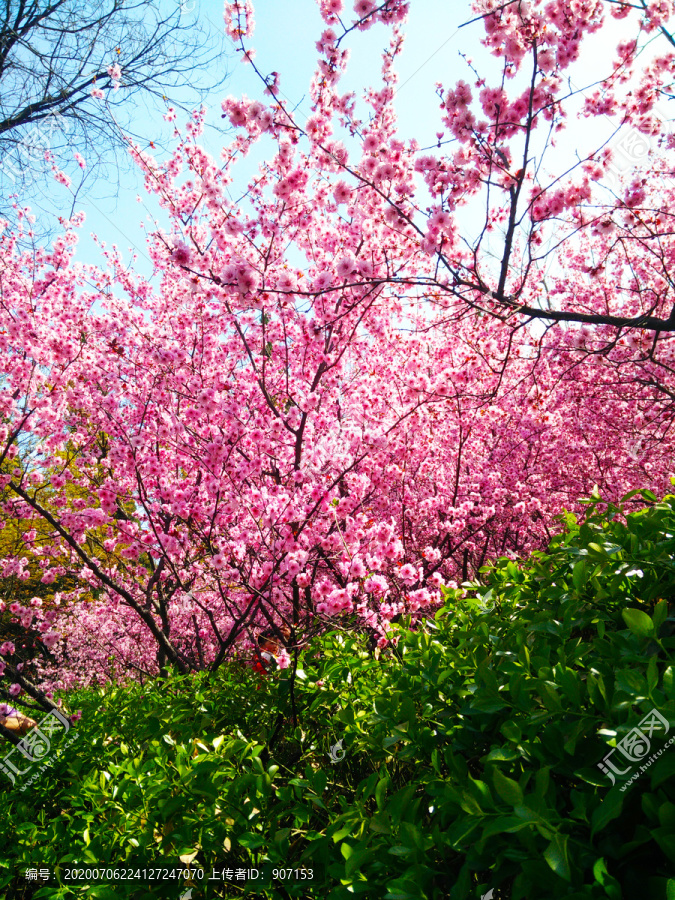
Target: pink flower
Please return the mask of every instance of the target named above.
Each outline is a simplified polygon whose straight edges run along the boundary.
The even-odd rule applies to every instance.
[[[430,546],[426,546],[423,551],[423,555],[426,560],[430,562],[438,562],[441,558],[441,554],[439,550]]]
[[[373,11],[375,7],[371,0],[358,0],[354,5],[354,10],[357,15],[361,18],[365,17]]]
[[[333,18],[337,16],[342,12],[344,5],[343,0],[321,0],[321,11],[325,18]]]
[[[337,204],[347,203],[351,200],[352,193],[351,189],[344,181],[340,181],[335,186],[333,190],[333,195]]]
[[[365,575],[367,570],[363,562],[360,558],[356,557],[352,561],[350,569],[350,576],[355,578],[359,578]]]
[[[364,174],[368,177],[372,177],[378,167],[378,162],[377,158],[372,156],[366,158],[361,167]]]
[[[281,272],[277,281],[277,286],[279,290],[286,292],[294,290],[296,287],[296,281],[288,272]]]
[[[339,261],[337,267],[337,273],[342,278],[346,278],[354,272],[355,266],[355,258],[350,254],[348,254]]]
[[[363,145],[364,151],[369,153],[373,153],[379,149],[380,145],[380,141],[378,137],[373,134],[368,134],[364,140]]]
[[[314,278],[313,285],[313,289],[316,291],[322,291],[326,289],[330,286],[332,281],[332,277],[330,273],[326,272],[321,272]]]
[[[395,175],[395,170],[394,166],[390,163],[384,163],[377,168],[375,175],[378,180],[391,180]]]
[[[9,688],[9,693],[11,697],[16,697],[20,695],[22,691],[22,689],[20,685],[16,683],[12,683]]]
[[[256,290],[259,280],[258,274],[251,268],[244,266],[239,269],[237,276],[237,280],[239,288],[242,294],[250,293]]]
[[[452,219],[448,213],[440,209],[437,209],[430,218],[429,221],[430,226],[441,231],[446,231],[450,229],[452,225]]]
[[[224,17],[226,30],[230,38],[237,44],[243,38],[249,38],[253,36],[255,23],[253,6],[250,0],[234,0],[234,2],[226,2],[224,10]]]
[[[42,640],[45,645],[50,652],[58,642],[60,638],[60,636],[57,632],[49,631],[42,636]]]
[[[118,90],[122,74],[120,66],[117,63],[108,67],[107,71],[113,83],[113,90]]]
[[[182,241],[178,241],[171,253],[172,260],[179,266],[188,266],[191,260],[191,252],[188,246]]]
[[[241,127],[246,124],[247,116],[246,111],[240,103],[234,102],[229,105],[228,113],[229,119],[233,126],[237,127]]]
[[[13,655],[15,652],[15,645],[10,641],[5,641],[0,647],[0,655],[6,656],[7,655]]]
[[[52,170],[56,181],[61,184],[68,188],[71,186],[71,180],[64,172],[59,170],[54,167]]]
[[[368,593],[381,594],[385,594],[388,590],[388,583],[384,576],[378,575],[372,575],[364,582],[364,588]]]
[[[408,563],[401,567],[398,573],[399,578],[407,585],[411,585],[419,580],[419,574],[416,568],[412,564]]]

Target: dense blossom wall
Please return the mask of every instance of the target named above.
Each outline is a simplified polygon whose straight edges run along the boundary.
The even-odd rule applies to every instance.
[[[432,609],[443,583],[460,581],[498,554],[521,555],[545,544],[561,508],[575,508],[596,486],[609,501],[638,486],[664,491],[672,468],[673,328],[670,148],[667,140],[648,174],[638,174],[611,196],[601,187],[612,154],[605,148],[554,176],[545,175],[538,155],[567,124],[565,73],[586,36],[603,27],[602,2],[480,3],[487,45],[504,64],[500,85],[460,83],[442,92],[442,124],[452,138],[446,149],[425,153],[397,138],[393,99],[407,3],[359,1],[354,28],[385,22],[393,34],[383,58],[382,83],[366,93],[365,106],[338,88],[347,59],[341,0],[321,0],[326,29],[318,41],[319,61],[311,89],[313,113],[301,127],[279,98],[277,83],[261,82],[261,100],[227,97],[222,106],[236,133],[217,163],[198,144],[205,113],[195,113],[164,164],[131,145],[131,152],[166,212],[166,224],[148,238],[156,275],[148,281],[133,272],[113,249],[105,271],[75,261],[77,215],[51,249],[24,250],[31,226],[0,238],[2,297],[0,317],[3,521],[22,534],[24,551],[2,559],[3,577],[16,587],[37,567],[46,586],[75,575],[77,585],[44,605],[24,599],[3,611],[37,630],[50,661],[40,676],[48,686],[153,672],[168,662],[185,669],[217,665],[237,648],[250,648],[259,627],[285,622],[297,634],[351,614],[381,634],[391,616]],[[581,116],[620,112],[624,126],[652,133],[660,127],[650,110],[671,79],[671,54],[638,68],[636,43],[620,45],[616,64]],[[237,205],[227,198],[237,161],[263,136],[277,147]],[[251,7],[228,3],[225,26],[253,67]],[[473,245],[461,233],[461,208],[480,201],[485,225]],[[6,673],[16,695],[28,685],[14,646],[3,645]],[[670,13],[670,4],[650,4],[637,28],[650,35]]]

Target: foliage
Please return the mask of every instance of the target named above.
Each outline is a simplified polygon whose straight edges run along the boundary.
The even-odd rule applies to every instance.
[[[52,628],[57,617],[61,619],[70,602],[86,603],[93,601],[97,592],[69,574],[70,554],[54,545],[50,524],[45,520],[24,519],[18,518],[2,524],[0,537],[0,645],[15,647],[13,654],[4,650],[0,670],[9,664],[9,675],[17,675],[17,664],[23,672],[22,681],[30,674],[32,679],[39,678],[43,666],[51,667],[57,662],[53,652],[63,636]],[[64,454],[59,461],[57,473],[66,473],[67,479],[63,492],[53,505],[48,491],[43,496],[46,509],[53,514],[66,503],[72,508],[81,508],[87,495],[77,480],[78,473],[70,454]],[[101,554],[99,533],[93,528],[84,544],[95,559]],[[4,460],[4,472],[10,472],[21,462]],[[7,685],[5,681],[0,686],[0,700],[9,700]],[[7,489],[0,493],[0,503],[7,500]],[[108,674],[113,675],[115,670],[111,661]],[[44,478],[56,473],[43,472]],[[48,691],[47,699],[53,695]]]
[[[8,898],[23,896],[13,873],[31,864],[134,865],[181,857],[208,868],[217,861],[305,863],[319,874],[314,893],[293,885],[258,896],[376,897],[405,900],[478,898],[493,887],[495,898],[538,898],[667,900],[675,887],[675,753],[662,752],[634,784],[626,784],[638,764],[613,787],[597,763],[653,709],[675,727],[675,617],[671,606],[675,582],[675,494],[659,502],[647,491],[638,495],[645,507],[628,514],[629,497],[615,507],[592,499],[583,523],[565,513],[563,531],[548,548],[519,563],[503,558],[484,570],[480,581],[446,593],[446,603],[422,628],[393,627],[393,641],[379,658],[368,652],[361,636],[335,630],[314,641],[288,669],[265,678],[231,662],[212,675],[176,676],[140,688],[133,684],[78,694],[84,712],[79,739],[27,793],[6,790],[0,870]],[[132,897],[139,888],[128,883],[115,886],[40,888],[34,897]],[[184,884],[148,888],[143,896],[177,897]],[[651,753],[665,748],[665,734],[653,732]],[[329,752],[341,740],[345,757],[331,764]],[[212,896],[227,896],[214,881]]]

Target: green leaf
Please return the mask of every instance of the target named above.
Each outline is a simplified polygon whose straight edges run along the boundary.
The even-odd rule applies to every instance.
[[[599,807],[594,811],[591,822],[592,826],[591,833],[592,837],[598,832],[605,828],[608,823],[620,815],[622,807],[624,795],[617,787],[613,787],[609,792]]]
[[[585,560],[581,559],[574,566],[572,579],[574,587],[578,593],[582,592],[587,579],[587,568]]]
[[[507,777],[500,772],[499,769],[495,769],[493,776],[494,787],[501,798],[513,807],[523,806],[523,793],[518,783],[514,780]]]
[[[332,835],[333,842],[336,843],[342,840],[346,836],[350,835],[353,829],[353,825],[349,824],[342,828]]]
[[[461,808],[469,815],[476,816],[483,816],[484,814],[475,798],[471,795],[465,792],[462,796],[460,803]]]
[[[501,727],[502,734],[509,740],[515,742],[519,742],[522,737],[522,732],[518,724],[512,721],[506,721]]]
[[[532,823],[517,816],[510,815],[508,816],[500,816],[493,820],[483,829],[482,836],[486,838],[496,834],[505,833],[514,833],[525,828],[531,827]]]
[[[571,872],[568,858],[567,849],[568,835],[556,834],[551,841],[544,854],[544,858],[553,871],[560,877],[567,881],[571,881]]]
[[[647,681],[638,672],[628,669],[626,670],[617,670],[615,676],[615,688],[631,696],[636,700],[645,698],[648,692]]]
[[[650,769],[651,775],[651,784],[653,789],[658,788],[664,781],[669,782],[675,775],[675,754],[672,750],[672,745],[667,749],[671,752],[664,752],[662,756],[658,758],[654,764]]]
[[[652,635],[654,631],[654,624],[649,616],[641,610],[630,608],[622,611],[622,616],[625,622],[632,633],[639,637],[646,637]]]
[[[375,790],[375,798],[378,809],[382,810],[388,785],[390,780],[387,775],[379,780]]]
[[[621,888],[618,881],[609,874],[604,859],[600,857],[593,866],[593,873],[596,880],[604,889],[607,896],[612,900],[622,900],[623,896]]]
[[[658,630],[668,617],[668,602],[664,599],[660,599],[656,606],[653,617],[654,625],[655,629]]]
[[[506,761],[511,762],[520,758],[521,754],[514,749],[506,747],[501,748],[495,748],[491,750],[487,757],[487,761]]]

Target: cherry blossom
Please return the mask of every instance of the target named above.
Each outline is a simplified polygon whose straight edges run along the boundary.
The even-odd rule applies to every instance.
[[[163,216],[147,239],[155,276],[144,278],[116,248],[102,248],[106,264],[97,267],[78,260],[76,250],[83,217],[75,215],[49,247],[26,249],[32,225],[25,212],[0,234],[2,388],[0,392],[1,518],[18,536],[16,549],[0,560],[1,576],[14,586],[35,577],[54,592],[43,604],[13,600],[2,608],[3,621],[31,637],[35,651],[31,665],[18,640],[0,646],[4,680],[28,694],[38,682],[46,691],[126,677],[148,678],[170,665],[184,671],[216,667],[234,654],[253,659],[260,629],[288,629],[286,666],[305,631],[356,623],[384,639],[393,616],[427,616],[440,601],[443,585],[457,586],[497,555],[520,556],[546,545],[561,509],[574,509],[595,487],[608,502],[637,487],[667,491],[673,452],[674,308],[671,150],[654,106],[671,81],[671,56],[641,62],[639,40],[621,42],[605,80],[582,102],[570,93],[568,75],[586,39],[604,27],[605,5],[594,0],[476,4],[476,27],[501,68],[493,83],[469,69],[455,85],[439,85],[439,147],[430,151],[398,136],[393,102],[408,4],[319,1],[323,23],[306,122],[298,121],[279,92],[279,78],[257,69],[253,54],[254,10],[247,1],[226,4],[225,29],[260,81],[259,97],[226,97],[221,106],[233,132],[218,161],[199,144],[207,113],[200,109],[181,127],[170,157],[160,162],[131,141],[130,152]],[[549,148],[560,133],[619,110],[622,125],[656,139],[649,165],[608,190],[612,149],[604,146],[557,169]],[[373,27],[385,34],[381,78],[359,98],[342,88],[351,31]],[[257,146],[272,147],[269,158],[237,193],[238,164]],[[651,34],[670,9],[657,2],[637,17],[637,29]],[[478,234],[466,230],[468,208],[481,210]]]

